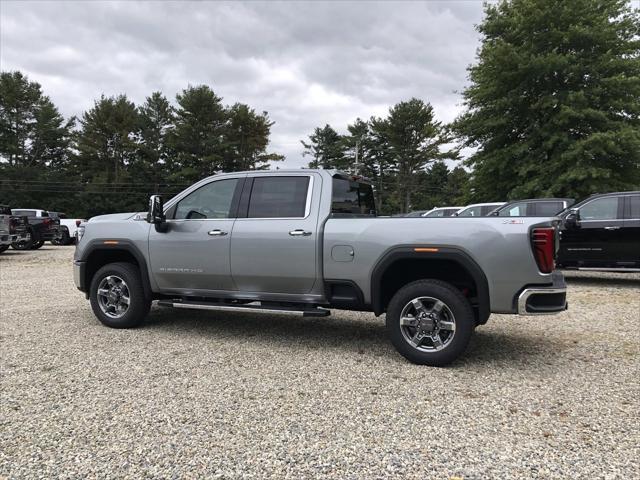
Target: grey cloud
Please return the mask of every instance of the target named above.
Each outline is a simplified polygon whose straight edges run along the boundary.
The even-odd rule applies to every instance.
[[[305,138],[314,127],[328,123],[343,131],[354,118],[383,115],[393,103],[416,96],[432,103],[440,120],[451,121],[460,110],[460,91],[466,83],[466,67],[473,61],[479,38],[473,26],[481,20],[481,2],[249,2],[243,3],[191,2],[5,2],[0,3],[0,63],[3,70],[20,69],[38,82],[67,115],[80,114],[102,94],[127,93],[136,103],[156,89],[171,97],[189,84],[207,83],[228,103],[245,102],[260,111],[267,110],[274,121],[271,150],[286,154],[289,167],[303,165],[299,140]]]

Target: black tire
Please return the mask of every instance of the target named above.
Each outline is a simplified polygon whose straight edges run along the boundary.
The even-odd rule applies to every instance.
[[[467,347],[475,326],[475,320],[472,306],[463,294],[456,288],[445,282],[437,280],[419,280],[402,287],[393,297],[388,305],[386,317],[386,326],[392,343],[400,354],[413,363],[439,367],[448,365],[459,357]],[[444,303],[454,317],[455,329],[449,342],[444,344],[441,350],[427,351],[422,350],[411,344],[403,334],[403,328],[408,332],[408,327],[401,326],[401,315],[404,308],[413,300],[420,297],[430,297]],[[450,335],[446,331],[444,335]]]
[[[43,240],[39,240],[39,241],[33,243],[31,248],[32,250],[36,250],[40,248],[44,245],[45,242]]]
[[[60,246],[65,246],[70,244],[71,242],[71,238],[67,229],[66,228],[62,230],[62,232],[61,237],[53,239],[49,242],[53,245]]]
[[[25,240],[19,242],[15,242],[11,244],[12,248],[18,250],[28,250],[32,249],[34,243],[37,238],[33,228],[28,228],[27,233],[28,238]]]
[[[9,248],[9,247],[8,243],[7,245],[0,245],[0,253],[4,252],[5,251]]]
[[[119,262],[105,265],[96,272],[91,281],[90,292],[90,301],[92,309],[96,317],[105,325],[112,328],[130,328],[138,326],[142,324],[150,309],[151,301],[145,297],[143,286],[139,270],[135,265],[129,263]],[[119,277],[125,282],[129,296],[129,307],[121,318],[113,318],[108,315],[101,309],[98,297],[98,288],[103,279],[113,275]]]

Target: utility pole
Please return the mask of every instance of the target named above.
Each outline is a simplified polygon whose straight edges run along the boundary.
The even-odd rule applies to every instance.
[[[360,139],[356,140],[355,149],[355,161],[354,165],[355,169],[355,176],[358,176],[359,168],[359,153]]]

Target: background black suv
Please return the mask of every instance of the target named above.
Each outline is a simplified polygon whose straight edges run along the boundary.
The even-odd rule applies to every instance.
[[[634,191],[592,195],[559,215],[563,220],[560,235],[560,248],[557,261],[558,266],[566,268],[582,268],[632,270],[640,269],[640,191]]]

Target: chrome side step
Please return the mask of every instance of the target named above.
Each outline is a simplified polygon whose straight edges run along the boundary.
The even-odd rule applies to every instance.
[[[640,268],[617,267],[609,267],[611,268],[602,267],[598,268],[594,267],[580,267],[576,270],[583,271],[590,271],[613,272],[611,273],[620,272],[640,272]]]
[[[331,312],[328,310],[320,308],[301,308],[278,306],[269,305],[267,306],[257,305],[253,303],[242,305],[218,303],[200,303],[191,301],[169,300],[159,300],[157,305],[176,308],[235,312],[249,312],[279,314],[307,317],[322,317],[329,316]]]

